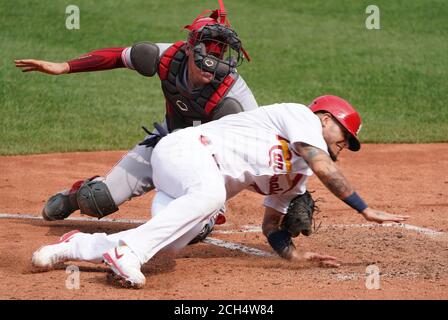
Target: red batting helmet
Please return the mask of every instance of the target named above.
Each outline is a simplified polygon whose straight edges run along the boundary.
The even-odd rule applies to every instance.
[[[329,113],[347,130],[350,135],[349,144],[349,149],[353,151],[358,151],[360,148],[360,143],[357,136],[362,126],[362,121],[360,116],[356,110],[345,100],[339,97],[331,95],[326,95],[317,98],[310,104],[310,109],[315,113],[319,111],[324,111]]]

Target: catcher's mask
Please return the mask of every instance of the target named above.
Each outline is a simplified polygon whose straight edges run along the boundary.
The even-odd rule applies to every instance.
[[[242,63],[244,57],[250,62],[250,58],[242,46],[241,42],[236,33],[231,27],[227,17],[227,13],[224,7],[222,0],[219,0],[220,8],[213,11],[207,10],[202,13],[194,20],[192,24],[183,27],[190,31],[188,39],[188,43],[192,51],[195,64],[202,71],[212,73],[217,78],[222,78],[226,76]],[[203,14],[211,11],[210,17],[204,17]]]
[[[218,24],[206,25],[198,32],[199,36],[192,47],[192,50],[196,66],[203,71],[211,73],[218,78],[222,78],[226,76],[242,63],[243,59],[241,48],[241,42],[234,31],[228,27]]]

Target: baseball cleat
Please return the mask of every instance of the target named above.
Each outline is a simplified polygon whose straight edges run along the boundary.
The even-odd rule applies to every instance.
[[[107,277],[109,281],[116,283],[123,287],[139,289],[144,287],[146,280],[145,275],[140,271],[141,264],[138,258],[127,245],[120,245],[108,251],[107,253],[103,254],[103,260],[106,266],[108,266],[113,273],[109,273]]]
[[[220,225],[225,224],[226,220],[225,216],[221,213],[218,214],[213,216],[212,216],[209,221],[205,224],[203,228],[197,236],[191,240],[188,244],[189,245],[195,244],[201,242],[207,238],[213,230],[215,225]]]
[[[42,213],[42,217],[47,221],[64,220],[69,216],[75,211],[79,209],[76,196],[77,192],[84,182],[84,180],[79,180],[72,185],[71,189],[60,192],[50,197],[45,204]]]
[[[40,268],[52,268],[55,264],[67,261],[72,260],[72,249],[73,247],[70,241],[79,231],[78,230],[74,230],[63,235],[56,243],[44,246],[35,251],[32,258],[32,266]]]

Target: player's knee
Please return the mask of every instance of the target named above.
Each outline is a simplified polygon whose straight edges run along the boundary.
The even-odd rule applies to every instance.
[[[224,206],[226,199],[226,192],[224,184],[222,185],[210,185],[206,187],[208,188],[203,188],[197,192],[197,197],[203,204],[207,206],[207,212],[211,212],[219,210],[220,208]]]
[[[151,216],[154,217],[160,212],[166,208],[174,199],[162,191],[157,191],[156,194],[153,199],[151,209]]]
[[[115,203],[106,184],[101,181],[94,180],[85,182],[80,188],[77,193],[77,201],[82,214],[85,214],[97,218],[101,218],[119,210]]]

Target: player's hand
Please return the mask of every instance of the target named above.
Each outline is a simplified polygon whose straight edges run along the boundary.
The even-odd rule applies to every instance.
[[[53,75],[59,75],[68,73],[70,69],[69,64],[66,62],[60,63],[56,63],[47,61],[30,59],[25,59],[23,60],[15,60],[15,66],[22,69],[22,72],[26,72],[37,71]]]
[[[385,212],[375,210],[370,208],[366,208],[362,213],[363,216],[366,220],[378,223],[380,224],[384,222],[396,222],[398,223],[406,220],[410,217],[409,216],[392,214]]]
[[[291,254],[291,261],[305,261],[309,262],[316,263],[321,267],[332,268],[337,268],[341,265],[336,257],[331,256],[327,255],[322,255],[314,252],[310,252],[300,253],[296,250],[294,250]]]

